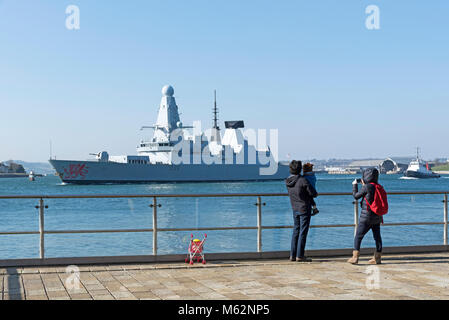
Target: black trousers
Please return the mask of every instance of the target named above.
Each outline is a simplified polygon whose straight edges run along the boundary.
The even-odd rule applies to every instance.
[[[357,227],[356,236],[355,234],[354,243],[354,249],[358,251],[360,250],[361,244],[362,241],[366,233],[371,229],[373,234],[373,237],[375,241],[376,245],[376,251],[378,252],[382,252],[382,241],[380,229],[380,223],[375,224],[371,224],[367,221],[360,221]]]

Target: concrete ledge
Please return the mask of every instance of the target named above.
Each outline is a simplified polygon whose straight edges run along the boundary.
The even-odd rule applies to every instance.
[[[449,251],[449,246],[443,245],[431,245],[427,246],[408,246],[386,247],[383,248],[383,254],[396,254],[419,253],[426,253],[445,252]],[[313,257],[329,257],[348,256],[352,255],[353,249],[330,249],[328,250],[310,250],[306,251],[306,255]],[[376,248],[361,248],[361,255],[372,255]]]
[[[152,263],[184,262],[187,254],[177,254],[175,255],[160,255],[156,256],[150,255],[128,256],[115,256],[83,257],[52,258],[40,259],[16,259],[0,260],[0,267],[27,267],[50,266],[85,265],[96,265]],[[290,256],[288,251],[274,251],[270,252],[262,252],[218,253],[205,253],[206,261],[233,260],[249,260],[272,259],[286,259]],[[384,254],[398,254],[421,253],[449,252],[449,246],[443,245],[433,245],[429,246],[416,246],[386,247],[383,251]],[[307,250],[306,255],[310,257],[318,257],[325,258],[349,256],[352,255],[352,249],[325,249],[323,250]],[[372,255],[375,249],[373,248],[363,248],[360,255]]]

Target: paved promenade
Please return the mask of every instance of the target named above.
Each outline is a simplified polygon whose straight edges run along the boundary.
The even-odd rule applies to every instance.
[[[367,261],[370,257],[362,257],[360,264],[356,266],[347,264],[343,258],[333,259],[326,258],[316,259],[311,263],[299,263],[281,260],[237,261],[211,262],[204,266],[200,264],[191,267],[183,263],[97,266],[79,266],[79,289],[75,288],[77,277],[66,273],[66,267],[18,268],[0,269],[1,298],[5,300],[12,299],[92,299],[96,300],[115,299],[300,299],[449,299],[449,253],[434,253],[432,254],[400,255],[387,255],[378,269],[368,269]],[[373,280],[377,277],[379,281],[377,289]]]

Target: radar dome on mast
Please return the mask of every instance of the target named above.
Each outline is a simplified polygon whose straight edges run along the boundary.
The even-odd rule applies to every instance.
[[[163,96],[165,96],[172,97],[174,94],[174,89],[171,85],[167,85],[162,88],[162,92]]]

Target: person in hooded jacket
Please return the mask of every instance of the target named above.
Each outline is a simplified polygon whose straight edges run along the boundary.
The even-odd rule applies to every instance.
[[[292,236],[290,258],[291,261],[306,262],[311,262],[310,258],[305,257],[305,248],[307,235],[309,230],[312,211],[313,198],[317,197],[317,193],[315,189],[301,174],[302,166],[302,162],[294,160],[290,164],[290,176],[286,179],[286,183],[293,212],[294,227]]]
[[[361,204],[361,208],[362,208],[354,240],[354,249],[352,258],[347,261],[352,264],[357,264],[359,259],[361,243],[366,233],[370,230],[372,230],[373,235],[376,245],[376,251],[373,258],[367,263],[372,264],[381,264],[382,242],[380,226],[383,221],[381,216],[377,215],[367,206],[366,201],[372,204],[374,200],[375,192],[375,186],[370,183],[378,184],[379,172],[376,168],[368,168],[363,171],[362,187],[360,191],[358,191],[358,185],[357,180],[353,180],[353,195],[356,200],[362,199]]]

